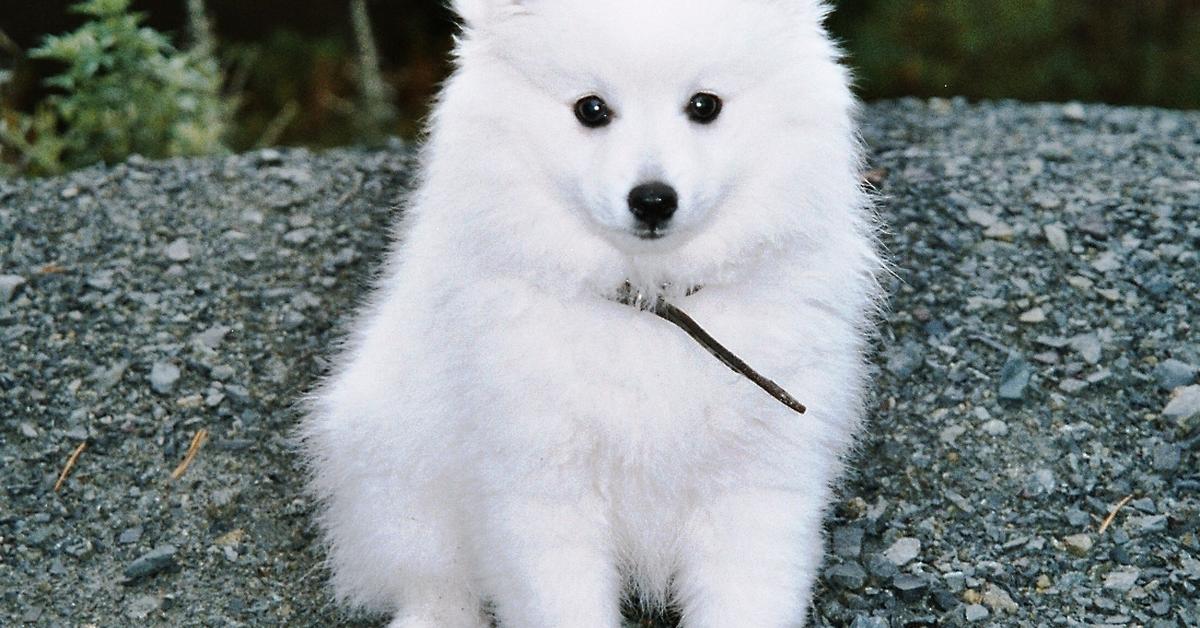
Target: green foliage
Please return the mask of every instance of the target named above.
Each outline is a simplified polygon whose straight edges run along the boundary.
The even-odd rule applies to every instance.
[[[1085,0],[841,0],[833,17],[833,29],[843,38],[860,78],[860,87],[868,98],[914,95],[1039,100],[1078,100],[1197,107],[1200,97],[1200,4],[1189,2],[1100,2]]]
[[[103,161],[109,163],[118,162],[135,153],[154,158],[207,154],[224,150],[222,140],[229,108],[221,96],[221,71],[215,59],[206,50],[179,51],[159,32],[142,25],[143,15],[129,11],[130,0],[86,0],[72,9],[91,18],[76,31],[46,38],[40,47],[30,52],[32,57],[57,61],[65,66],[62,72],[46,80],[46,85],[58,91],[40,104],[32,116],[13,116],[0,122],[0,146],[16,152],[18,169],[34,175],[53,174]]]

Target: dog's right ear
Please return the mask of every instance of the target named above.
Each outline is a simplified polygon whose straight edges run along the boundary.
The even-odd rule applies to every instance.
[[[524,13],[531,0],[451,0],[451,6],[454,12],[461,18],[468,28],[480,27],[496,19]]]

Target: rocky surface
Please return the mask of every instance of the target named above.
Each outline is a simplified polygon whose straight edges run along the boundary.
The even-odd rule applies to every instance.
[[[868,627],[933,625],[1200,626],[1200,138],[1200,113],[1079,106],[900,101],[867,107],[864,130],[896,270],[890,308],[879,338],[879,374],[870,427],[829,520],[830,554],[814,607],[815,625]],[[151,163],[140,160],[41,181],[0,180],[0,625],[380,625],[376,619],[344,616],[329,601],[298,464],[288,444],[296,400],[318,374],[382,252],[411,163],[401,146],[382,151],[265,151],[236,157]],[[201,429],[209,436],[177,480],[171,480]],[[77,450],[76,462],[56,492],[61,470]]]

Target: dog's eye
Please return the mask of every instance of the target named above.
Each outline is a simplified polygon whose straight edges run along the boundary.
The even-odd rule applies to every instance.
[[[590,95],[581,99],[575,104],[574,111],[577,118],[583,125],[589,128],[594,128],[606,126],[611,120],[611,111],[605,101],[599,97],[594,95]]]
[[[716,119],[720,113],[722,108],[722,102],[719,97],[711,93],[701,92],[693,96],[690,100],[686,108],[687,114],[692,121],[702,124],[706,124],[710,123]]]

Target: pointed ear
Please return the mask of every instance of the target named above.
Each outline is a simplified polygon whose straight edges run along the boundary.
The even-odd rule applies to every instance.
[[[488,23],[497,18],[522,13],[530,1],[528,0],[451,0],[451,9],[470,27],[478,27]]]

